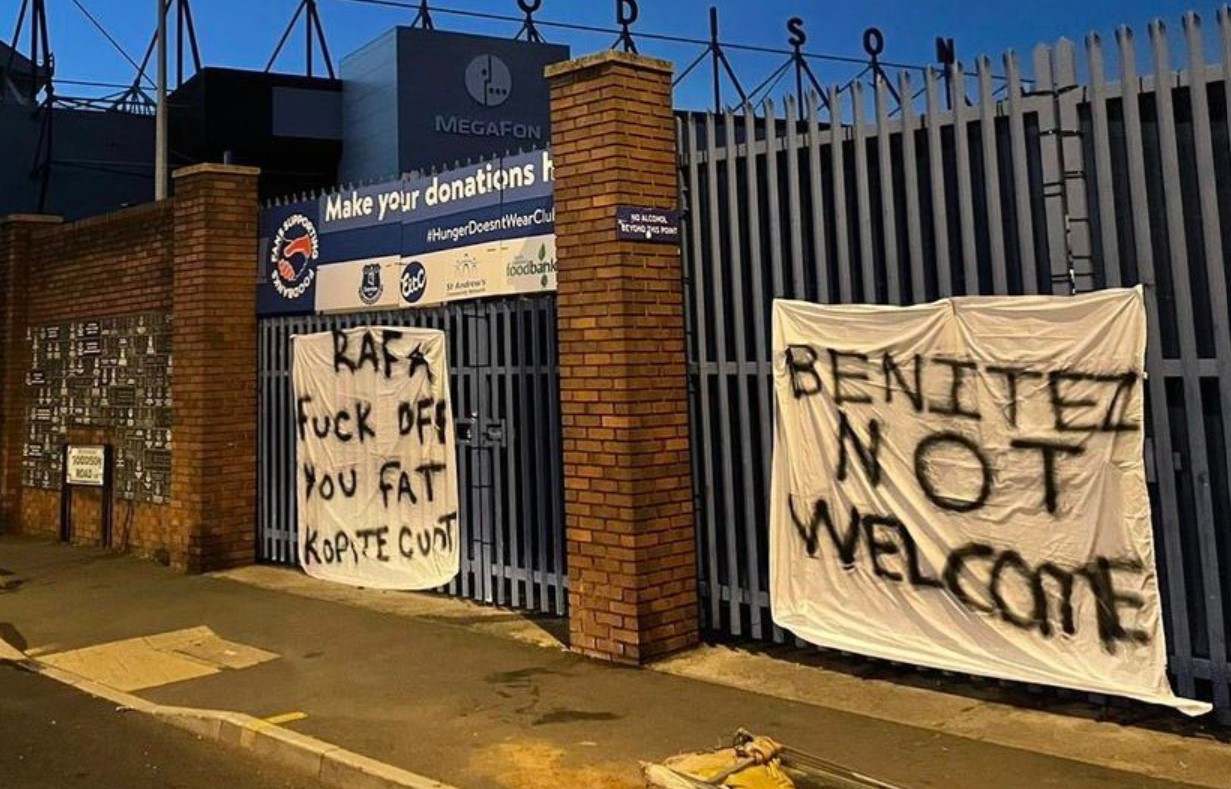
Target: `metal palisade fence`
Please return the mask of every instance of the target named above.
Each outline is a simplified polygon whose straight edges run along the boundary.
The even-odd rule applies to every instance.
[[[567,574],[564,546],[562,460],[554,293],[454,302],[426,309],[267,318],[259,321],[258,554],[262,561],[298,565],[296,499],[296,409],[291,377],[291,338],[296,335],[369,325],[429,327],[446,332],[447,354],[457,443],[461,572],[443,591],[479,601],[555,614],[565,613]]]
[[[692,398],[694,471],[699,521],[704,624],[727,634],[780,641],[787,636],[771,622],[768,596],[767,515],[772,437],[770,306],[775,296],[823,302],[914,303],[963,294],[1065,294],[1105,287],[1145,285],[1149,320],[1146,465],[1152,503],[1172,679],[1180,695],[1212,699],[1224,724],[1231,721],[1227,636],[1231,623],[1231,494],[1227,454],[1231,429],[1231,319],[1224,247],[1231,243],[1231,79],[1231,9],[1217,14],[1218,63],[1207,63],[1200,18],[1190,13],[1182,19],[1183,63],[1173,62],[1163,22],[1148,26],[1149,67],[1139,68],[1133,32],[1121,27],[1109,52],[1095,33],[1079,48],[1067,40],[1034,49],[1029,78],[1015,53],[1005,54],[996,75],[989,57],[978,58],[971,76],[955,64],[948,73],[901,74],[892,87],[881,77],[808,96],[801,108],[789,97],[780,118],[771,103],[735,114],[683,113],[678,116]]]

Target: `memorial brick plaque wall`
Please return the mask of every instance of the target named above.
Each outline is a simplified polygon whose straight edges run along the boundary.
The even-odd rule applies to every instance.
[[[70,430],[81,428],[105,432],[115,449],[114,490],[116,497],[159,504],[169,500],[171,461],[171,333],[169,312],[143,312],[132,315],[37,326],[26,329],[32,360],[27,376],[27,434],[23,454],[22,483],[32,488],[59,489],[62,471],[61,448],[68,440]]]

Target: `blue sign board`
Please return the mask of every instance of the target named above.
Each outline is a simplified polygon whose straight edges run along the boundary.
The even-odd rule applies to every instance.
[[[317,199],[275,206],[261,212],[260,277],[257,314],[263,317],[316,312],[322,268],[342,264],[360,264],[356,274],[369,283],[380,276],[377,261],[494,244],[510,256],[508,277],[517,277],[526,265],[512,259],[527,253],[506,242],[554,235],[552,184],[554,174],[550,153],[544,150],[511,156],[424,177],[407,178],[326,194]],[[490,270],[499,263],[486,248],[481,265]],[[329,282],[339,282],[340,269],[331,271]],[[364,282],[357,283],[356,292],[362,300]],[[549,265],[554,273],[554,241]],[[404,291],[415,295],[414,281]],[[546,249],[536,253],[546,259]],[[354,305],[359,309],[371,300]]]

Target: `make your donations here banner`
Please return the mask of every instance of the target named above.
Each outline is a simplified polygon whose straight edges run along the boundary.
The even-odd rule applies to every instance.
[[[555,290],[553,181],[554,171],[549,151],[535,151],[419,177],[408,176],[383,183],[329,193],[319,198],[271,206],[261,211],[260,277],[257,313],[262,316],[354,311],[427,305],[455,299]]]
[[[967,297],[908,307],[773,302],[773,363],[777,410],[770,524],[770,590],[774,622],[821,646],[954,671],[1128,697],[1201,715],[1211,705],[1174,696],[1166,676],[1166,653],[1143,457],[1143,377],[1146,325],[1141,291],[1119,289],[1072,297]]]
[[[444,333],[438,330],[397,327],[362,327],[293,337],[293,368],[297,438],[298,547],[301,565],[309,576],[352,585],[383,589],[421,590],[442,586],[459,572],[458,503],[455,446]]]

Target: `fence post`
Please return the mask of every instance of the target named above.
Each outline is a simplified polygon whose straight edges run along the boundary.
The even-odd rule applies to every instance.
[[[1061,38],[1054,50],[1041,45],[1035,49],[1036,92],[1049,97],[1050,106],[1044,104],[1039,107],[1040,133],[1052,139],[1043,143],[1042,156],[1043,183],[1048,230],[1052,293],[1062,295],[1093,290],[1094,276],[1085,180],[1086,172],[1078,109],[1084,95],[1076,79],[1075,49],[1071,41]]]
[[[678,199],[674,123],[671,102],[671,63],[629,53],[609,51],[549,66],[558,264],[558,327],[571,647],[577,652],[617,662],[637,663],[695,644],[698,636],[696,552],[692,499],[681,259],[679,245],[618,240],[615,217],[619,204],[673,210]]]

